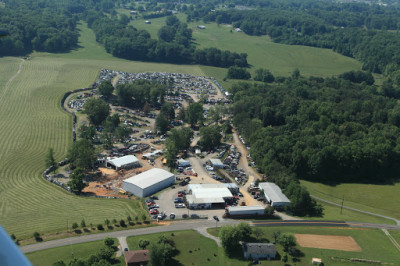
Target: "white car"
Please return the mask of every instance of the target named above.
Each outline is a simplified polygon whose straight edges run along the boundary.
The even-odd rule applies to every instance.
[[[185,208],[185,205],[181,203],[177,204],[174,206],[177,208]]]

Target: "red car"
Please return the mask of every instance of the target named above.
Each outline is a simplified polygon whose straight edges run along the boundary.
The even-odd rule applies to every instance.
[[[159,211],[156,209],[152,209],[150,212],[150,214],[159,214]]]
[[[177,196],[179,197],[183,197],[185,195],[182,193],[178,193]]]

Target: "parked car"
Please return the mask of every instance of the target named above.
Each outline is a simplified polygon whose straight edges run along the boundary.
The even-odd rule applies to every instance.
[[[159,208],[159,205],[155,205],[157,204],[150,206],[148,208],[149,210]]]
[[[183,203],[183,199],[181,198],[175,198],[174,201],[174,203]]]
[[[173,213],[170,214],[170,219],[175,219],[175,214]]]
[[[151,196],[150,199],[153,200],[157,200],[160,199],[156,196]]]
[[[150,214],[158,214],[159,213],[158,209],[152,209],[150,212]]]
[[[193,219],[199,219],[200,217],[196,214],[192,214],[191,217]]]
[[[174,206],[177,208],[185,208],[185,205],[181,203],[177,204]]]

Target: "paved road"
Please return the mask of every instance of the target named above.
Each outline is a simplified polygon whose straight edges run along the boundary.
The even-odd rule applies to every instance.
[[[388,219],[395,221],[398,226],[400,225],[400,221],[399,220],[392,217],[385,216],[383,215],[370,212],[346,206],[343,206],[343,208],[348,209],[350,210],[359,212],[364,213],[366,214],[375,216]],[[339,204],[320,198],[313,195],[310,196],[320,201],[333,205],[340,207],[341,207],[341,204]]]
[[[183,230],[195,230],[198,228],[206,228],[215,227],[215,221],[200,219],[202,220],[198,220],[180,221],[171,223],[165,226],[158,226],[143,228],[103,233],[90,235],[86,235],[68,238],[49,241],[25,246],[20,247],[22,252],[27,253],[45,249],[69,245],[99,240],[102,240],[106,237],[111,237],[116,238],[149,234]],[[222,226],[232,224],[237,224],[239,221],[231,220],[221,220],[218,224],[218,226]]]
[[[211,228],[216,226],[215,221],[207,220],[191,220],[189,221],[177,221],[164,226],[158,226],[120,231],[97,234],[80,236],[34,244],[20,247],[22,252],[27,253],[45,249],[69,245],[93,241],[102,240],[106,237],[112,237],[116,238],[166,232],[184,230],[198,230],[203,234],[215,240],[206,233],[206,228]],[[400,226],[394,225],[379,224],[338,221],[326,221],[304,220],[289,220],[285,221],[254,221],[250,222],[250,226],[318,226],[341,227],[350,227],[373,228],[381,229],[400,230]],[[240,221],[228,219],[230,220],[221,220],[218,224],[218,226],[230,225],[239,223]]]

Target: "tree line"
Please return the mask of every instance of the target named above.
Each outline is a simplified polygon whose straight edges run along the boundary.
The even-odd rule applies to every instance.
[[[182,23],[174,16],[167,17],[165,25],[158,30],[158,40],[152,39],[149,33],[144,30],[139,30],[129,25],[129,19],[124,15],[112,17],[107,16],[100,12],[91,11],[87,13],[86,18],[89,27],[95,32],[97,41],[103,44],[108,52],[117,57],[133,60],[137,60],[188,64],[193,63],[222,67],[228,67],[234,65],[243,67],[248,65],[246,53],[239,54],[235,52],[224,51],[214,48],[197,49],[192,43],[192,30],[188,28],[186,23]]]

